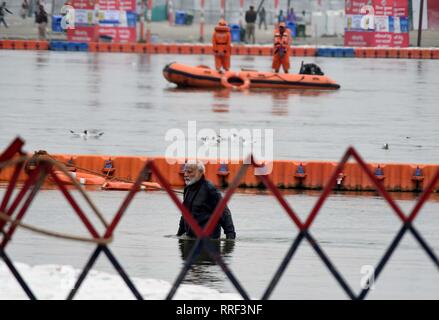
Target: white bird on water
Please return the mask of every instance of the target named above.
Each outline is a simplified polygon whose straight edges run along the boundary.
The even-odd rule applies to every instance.
[[[87,130],[82,131],[84,132],[79,133],[75,132],[72,130],[70,130],[71,134],[75,137],[79,138],[79,137],[84,139],[85,140],[89,139],[90,138],[98,139],[99,138],[105,133],[94,130],[91,131]]]

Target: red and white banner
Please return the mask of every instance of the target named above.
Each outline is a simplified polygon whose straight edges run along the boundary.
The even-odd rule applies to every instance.
[[[434,0],[432,1],[428,1],[428,19],[429,29],[432,30],[439,30],[439,2],[438,0]]]
[[[125,43],[136,42],[136,30],[135,28],[123,27],[100,27],[99,30],[99,36],[100,36],[104,35],[109,36],[113,39],[112,41],[116,43]]]
[[[380,47],[407,47],[409,43],[408,6],[408,0],[345,0],[346,23],[345,24],[345,46]]]
[[[97,41],[98,37],[98,32],[99,32],[98,28],[97,28],[90,26],[75,26],[75,28],[73,29],[68,29],[67,32],[67,36],[69,41],[78,42],[84,42]]]
[[[69,41],[78,41],[82,42],[99,41],[101,36],[111,37],[111,41],[119,43],[137,42],[136,13],[136,0],[70,0],[69,3],[75,10],[75,28],[67,30],[67,37]]]
[[[97,0],[96,2],[98,3],[100,11],[101,10],[116,10],[131,11],[135,11],[136,9],[136,0]]]

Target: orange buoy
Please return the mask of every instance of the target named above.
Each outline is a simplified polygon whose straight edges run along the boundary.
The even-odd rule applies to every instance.
[[[226,88],[231,89],[233,89],[246,90],[250,88],[250,79],[242,74],[240,73],[230,72],[226,72],[221,78],[221,85]]]

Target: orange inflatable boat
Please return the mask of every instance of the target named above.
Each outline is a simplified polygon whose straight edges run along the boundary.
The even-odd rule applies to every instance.
[[[177,86],[182,87],[215,88],[230,88],[243,90],[257,88],[303,89],[336,90],[341,86],[328,77],[324,76],[318,67],[311,65],[318,70],[311,68],[301,68],[301,73],[297,74],[287,74],[268,72],[261,72],[253,70],[243,70],[239,72],[228,71],[224,73],[220,73],[206,66],[200,66],[194,67],[178,63],[169,63],[163,70],[163,75],[169,82],[177,84]]]
[[[123,182],[115,181],[110,181],[104,183],[101,188],[104,190],[115,190],[124,191],[131,190],[134,184],[134,183]],[[140,190],[151,191],[163,190],[159,183],[149,182],[143,182],[140,186]]]
[[[99,176],[86,173],[78,172],[71,172],[69,173],[79,184],[86,185],[101,185],[105,182],[105,178]],[[69,185],[73,185],[71,178],[65,175],[64,172],[60,171],[54,171],[55,175],[59,178],[62,183]]]

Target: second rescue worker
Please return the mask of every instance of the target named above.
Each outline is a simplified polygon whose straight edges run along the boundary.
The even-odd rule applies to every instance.
[[[274,47],[273,60],[272,67],[277,74],[281,66],[282,66],[285,73],[288,73],[290,66],[289,58],[290,52],[290,46],[292,41],[289,29],[286,28],[285,22],[279,22],[279,28],[275,30],[274,39]]]
[[[217,26],[215,28],[212,38],[213,51],[215,59],[215,67],[218,72],[222,72],[222,67],[226,71],[228,71],[230,67],[231,47],[231,38],[230,29],[227,24],[227,23],[224,19],[220,19]]]

